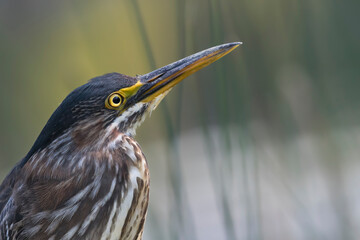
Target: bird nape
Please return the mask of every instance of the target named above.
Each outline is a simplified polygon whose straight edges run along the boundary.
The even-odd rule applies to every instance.
[[[126,240],[141,239],[147,210],[149,195],[149,173],[146,159],[134,137],[136,129],[170,90],[174,86],[186,77],[222,57],[241,44],[236,42],[217,46],[200,52],[141,76],[131,77],[116,73],[112,73],[97,77],[70,93],[52,115],[27,155],[9,173],[0,186],[0,240],[17,239],[117,239]]]

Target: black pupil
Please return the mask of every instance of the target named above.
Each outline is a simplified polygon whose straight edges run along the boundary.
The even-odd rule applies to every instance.
[[[119,96],[114,96],[112,100],[114,104],[119,104],[121,100]]]

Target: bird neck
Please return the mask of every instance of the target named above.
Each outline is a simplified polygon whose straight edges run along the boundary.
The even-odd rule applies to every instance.
[[[136,130],[143,122],[149,114],[151,112],[149,108],[149,104],[145,103],[137,103],[128,109],[120,115],[108,126],[106,131],[108,135],[115,131],[117,131],[125,134],[133,138],[136,134]]]

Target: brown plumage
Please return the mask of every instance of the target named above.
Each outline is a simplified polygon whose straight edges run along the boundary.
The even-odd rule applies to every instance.
[[[107,239],[118,230],[116,239],[141,239],[142,231],[148,203],[149,189],[149,174],[146,160],[138,144],[130,137],[115,130],[104,139],[99,137],[97,143],[93,141],[93,145],[85,148],[81,145],[73,145],[83,150],[73,150],[74,155],[65,154],[67,158],[73,158],[71,162],[62,159],[62,155],[52,159],[53,152],[59,152],[68,143],[60,143],[56,141],[48,147],[32,156],[29,160],[13,177],[10,181],[15,182],[12,196],[11,204],[19,208],[13,209],[16,213],[7,222],[17,222],[12,228],[12,234],[15,239],[88,239]],[[116,227],[116,222],[120,215],[120,210],[127,212],[126,217],[120,232]],[[16,221],[17,214],[23,217],[20,221]],[[7,229],[11,226],[5,223],[3,226]],[[80,156],[77,151],[83,151]]]
[[[75,90],[67,97],[53,114],[28,153],[14,168],[4,180],[0,187],[0,240],[19,239],[62,239],[140,240],[142,237],[149,199],[149,176],[148,165],[139,145],[133,138],[136,129],[175,84],[190,74],[216,60],[237,47],[240,43],[231,43],[215,47],[196,54],[142,76],[132,77],[114,73],[95,78]]]

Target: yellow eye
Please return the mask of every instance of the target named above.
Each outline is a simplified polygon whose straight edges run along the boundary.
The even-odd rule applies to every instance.
[[[121,95],[117,93],[113,93],[108,99],[108,103],[110,107],[115,108],[119,107],[122,104],[123,100],[123,96],[121,96]]]

